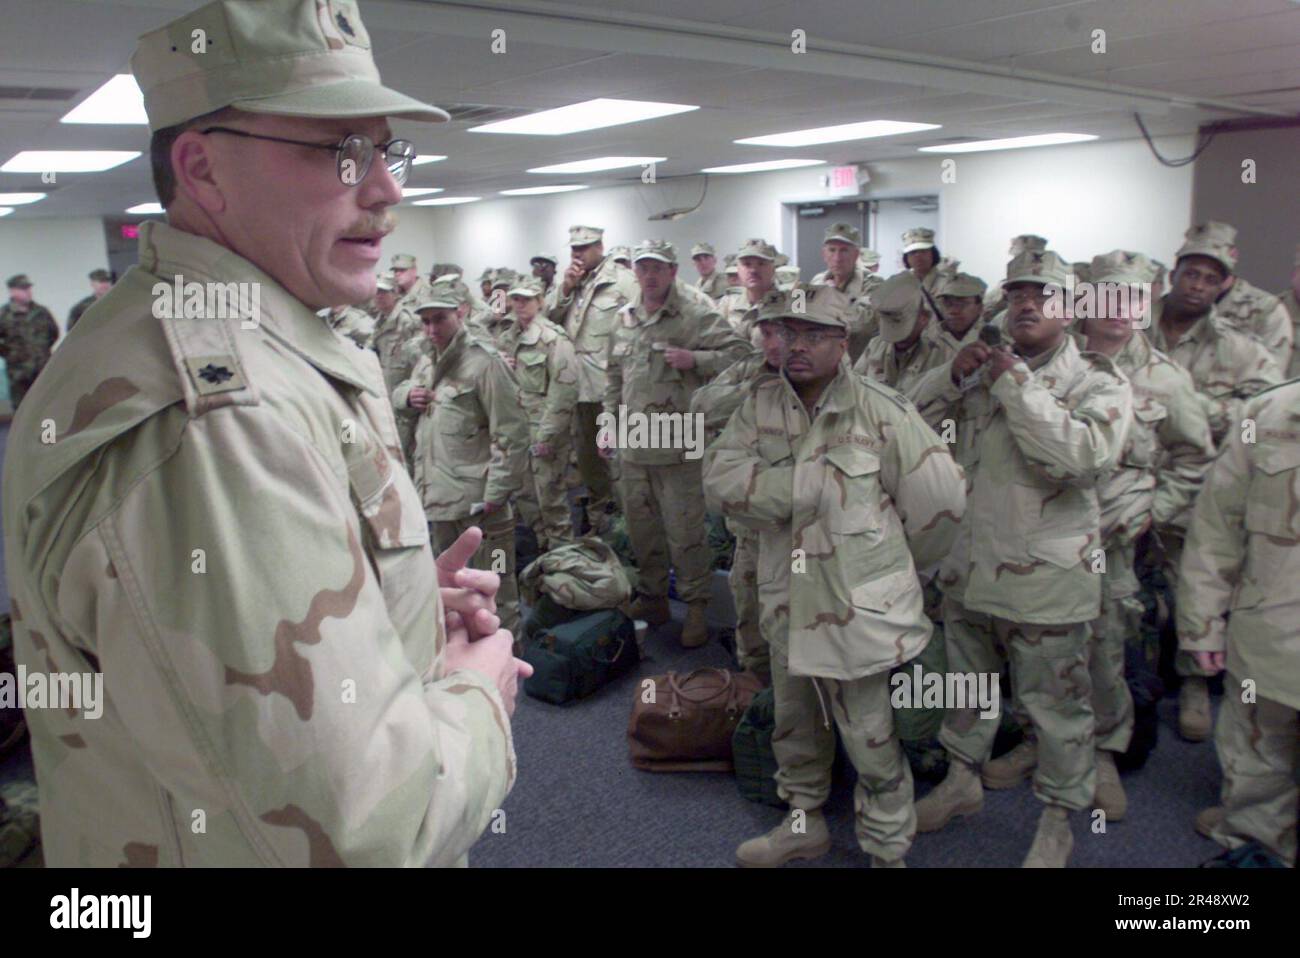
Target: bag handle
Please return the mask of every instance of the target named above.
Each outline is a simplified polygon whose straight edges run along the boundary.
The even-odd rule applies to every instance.
[[[618,640],[617,646],[612,656],[606,660],[593,653],[592,657],[595,662],[604,665],[613,665],[618,659],[621,654],[626,641],[625,637]]]
[[[701,698],[695,698],[685,693],[681,686],[676,672],[668,672],[668,681],[673,697],[672,705],[670,707],[670,718],[674,712],[680,713],[679,697],[693,704],[704,704],[730,692],[728,711],[736,711],[736,693],[732,674],[729,670],[712,667],[701,667],[688,674],[680,682],[686,682],[698,674],[706,672],[720,673],[723,678],[723,687],[715,692],[708,693]]]

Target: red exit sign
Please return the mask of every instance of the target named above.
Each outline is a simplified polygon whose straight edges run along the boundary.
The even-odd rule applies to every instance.
[[[131,240],[138,239],[139,235],[139,226],[135,224],[123,224],[120,228],[120,233],[122,238]]]
[[[858,171],[856,166],[850,165],[832,168],[830,185],[831,189],[838,190],[852,189],[855,193],[858,185],[857,175]]]

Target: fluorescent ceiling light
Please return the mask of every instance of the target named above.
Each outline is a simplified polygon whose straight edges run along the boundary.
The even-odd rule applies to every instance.
[[[557,174],[576,174],[647,165],[667,161],[666,157],[607,156],[529,169],[528,173]]]
[[[45,198],[48,194],[41,192],[29,192],[27,193],[0,193],[0,204],[13,205],[23,205],[36,202]]]
[[[946,145],[931,146],[919,148],[919,152],[961,153],[1046,146],[1094,140],[1099,138],[1095,135],[1064,133],[1055,133],[1009,138],[976,141]]]
[[[420,154],[413,160],[413,165],[416,166],[442,161],[447,159],[447,155]]]
[[[160,203],[154,202],[146,202],[126,209],[125,212],[129,214],[140,215],[160,215],[164,213],[164,210]]]
[[[62,172],[96,172],[113,168],[141,156],[140,151],[21,151],[0,167],[0,172],[25,173]]]
[[[142,94],[132,74],[118,74],[101,86],[84,101],[60,119],[62,123],[95,124],[129,124],[146,125],[148,121],[143,102]]]
[[[700,109],[695,105],[689,105],[646,101],[600,98],[471,128],[468,132],[532,135],[563,135],[643,121]]]
[[[737,144],[783,147],[795,147],[904,134],[940,128],[940,125],[883,120],[879,120],[808,129],[735,140]]]
[[[468,203],[479,201],[482,197],[472,196],[451,196],[425,200],[418,200],[412,205],[421,206],[432,206],[455,205]]]
[[[13,213],[14,209],[11,207],[0,207],[0,217],[6,216]]]
[[[443,192],[445,188],[403,188],[402,193],[403,197],[407,198],[411,197],[427,195]]]
[[[545,194],[567,192],[588,189],[587,185],[571,184],[567,185],[543,186],[499,191],[501,195],[516,196],[539,195]]]
[[[816,165],[822,165],[827,161],[807,159],[790,159],[747,163],[701,169],[702,173],[746,173],[795,168]]]

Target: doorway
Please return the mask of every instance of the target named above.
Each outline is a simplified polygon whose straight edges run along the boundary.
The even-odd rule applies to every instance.
[[[835,222],[847,222],[860,230],[864,244],[881,255],[880,275],[888,277],[902,269],[902,232],[914,228],[927,228],[935,230],[938,244],[942,250],[942,237],[938,235],[939,205],[937,194],[904,197],[852,200],[832,203],[808,202],[793,204],[796,222],[796,256],[793,260],[800,266],[800,278],[805,282],[824,269],[821,248],[826,228]]]

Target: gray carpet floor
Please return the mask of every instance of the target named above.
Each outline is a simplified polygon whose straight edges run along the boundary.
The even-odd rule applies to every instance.
[[[651,632],[639,670],[579,702],[556,706],[521,695],[513,723],[520,776],[504,806],[504,830],[487,832],[469,853],[472,867],[732,867],[737,844],[778,824],[781,810],[748,802],[739,795],[733,775],[721,773],[654,773],[638,771],[629,765],[626,735],[629,714],[642,677],[704,666],[728,667],[729,655],[715,640],[700,650],[683,651],[676,640],[684,607],[674,601],[675,623]],[[1084,813],[1073,815],[1075,842],[1072,866],[1089,868],[1194,867],[1223,850],[1192,830],[1196,812],[1217,802],[1220,778],[1212,741],[1188,744],[1176,736],[1176,698],[1168,697],[1160,704],[1160,742],[1143,769],[1123,777],[1130,804],[1124,822],[1108,824],[1105,834],[1094,833]],[[1010,791],[985,791],[984,811],[974,818],[958,819],[941,832],[919,836],[907,858],[908,867],[1018,867],[1029,849],[1041,808],[1028,783]],[[839,777],[825,809],[834,845],[830,854],[816,861],[790,867],[868,867],[868,858],[857,846],[852,827],[852,768]],[[917,782],[918,798],[931,786]]]

